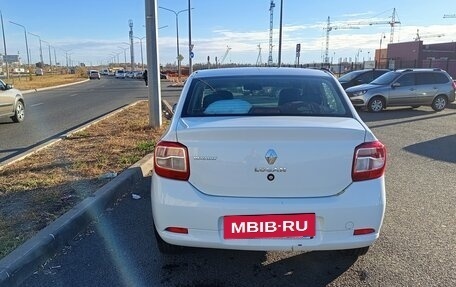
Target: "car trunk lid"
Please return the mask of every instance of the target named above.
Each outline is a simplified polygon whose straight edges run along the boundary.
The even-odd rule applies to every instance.
[[[217,196],[251,197],[322,197],[334,195],[341,192],[352,182],[351,173],[355,147],[364,142],[366,130],[355,118],[321,117],[241,117],[235,118],[225,117],[183,118],[177,133],[178,141],[186,146],[189,152],[190,170],[189,182],[202,193]]]

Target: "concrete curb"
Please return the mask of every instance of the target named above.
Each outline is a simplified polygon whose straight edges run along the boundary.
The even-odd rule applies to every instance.
[[[90,223],[101,215],[105,209],[124,193],[128,188],[143,177],[148,176],[152,170],[153,166],[153,154],[149,154],[108,183],[95,192],[92,197],[87,198],[39,232],[32,238],[27,241],[5,257],[0,260],[0,287],[6,287],[17,286],[27,278],[37,269],[56,253],[60,250],[80,232],[86,228]]]
[[[147,155],[95,192],[92,196],[85,199],[39,232],[32,238],[28,240],[9,254],[0,260],[0,287],[7,287],[16,286],[20,284],[31,275],[50,258],[59,251],[73,239],[78,233],[82,231],[92,222],[103,213],[105,209],[124,193],[129,187],[142,178],[150,175],[153,169],[153,153]],[[163,105],[162,109],[169,115],[172,115],[172,108],[167,101],[162,100]]]
[[[22,94],[27,94],[35,92],[49,90],[64,87],[70,86],[83,83],[89,81],[89,79],[85,79],[87,80],[84,80],[76,82],[65,84],[60,85],[56,86],[41,88],[28,90],[22,91]]]

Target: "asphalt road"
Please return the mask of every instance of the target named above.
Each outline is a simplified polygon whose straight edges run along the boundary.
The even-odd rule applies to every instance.
[[[61,88],[30,93],[24,95],[26,103],[26,120],[20,124],[15,124],[9,119],[0,119],[0,163],[44,143],[63,135],[72,130],[124,106],[139,100],[147,99],[148,91],[143,80],[129,79],[116,79],[112,77],[104,77],[100,80],[94,80],[79,84]],[[162,99],[166,99],[176,101],[179,90],[167,87],[171,82],[162,81]]]
[[[456,192],[456,104],[437,114],[427,107],[416,109],[392,109],[379,114],[359,113],[388,149],[386,180],[387,196],[387,209],[381,236],[366,256],[358,258],[345,257],[336,252],[311,252],[307,253],[230,251],[201,249],[191,249],[179,256],[164,256],[159,254],[152,231],[150,197],[150,179],[146,178],[125,192],[125,196],[105,212],[103,216],[46,265],[23,283],[21,287],[58,286],[287,286],[456,286],[456,218],[455,214]],[[132,199],[131,193],[140,194],[141,200]]]

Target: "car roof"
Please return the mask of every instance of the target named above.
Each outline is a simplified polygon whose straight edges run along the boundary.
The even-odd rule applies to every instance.
[[[276,67],[243,67],[239,68],[224,68],[216,69],[198,70],[192,75],[196,78],[210,77],[233,76],[272,76],[270,75],[279,76],[314,76],[333,77],[330,73],[326,71],[318,69],[300,68]]]
[[[405,72],[415,72],[419,71],[434,72],[441,72],[445,71],[439,68],[409,68],[407,69],[398,69],[394,71],[402,73]]]
[[[369,69],[353,70],[349,72],[345,73],[348,74],[353,74],[358,73],[360,74],[365,72],[374,71],[383,71],[387,72],[388,71],[392,71],[388,69],[379,69],[371,68]]]

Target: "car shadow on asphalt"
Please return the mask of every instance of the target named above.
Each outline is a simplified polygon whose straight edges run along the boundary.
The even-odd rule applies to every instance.
[[[0,119],[0,125],[5,125],[16,124],[18,123],[13,122],[11,119],[7,118],[3,119]]]
[[[314,252],[262,252],[200,249],[195,249],[177,257],[160,255],[159,259],[161,270],[153,270],[160,275],[160,284],[164,286],[219,286],[223,287],[236,286],[326,286],[338,278],[356,262],[357,258],[353,256],[344,256],[336,251]]]
[[[450,135],[448,136],[442,137],[404,147],[404,150],[416,154],[440,161],[452,163],[456,163],[456,135]]]
[[[357,111],[359,115],[365,123],[386,120],[397,120],[423,116],[436,117],[445,116],[449,113],[441,112],[437,112],[433,110],[429,107],[416,108],[406,107],[394,107],[381,111],[383,112],[374,113],[363,110],[358,109]],[[456,110],[456,103],[450,103],[446,108],[446,110]]]
[[[358,110],[358,113],[365,123],[385,120],[396,120],[409,118],[421,116],[433,115],[437,113],[432,110],[425,110],[413,109],[410,107],[404,107],[402,108],[387,109],[377,113],[368,112],[366,111],[362,111]]]
[[[364,122],[371,128],[377,128],[395,125],[414,122],[419,121],[452,116],[456,115],[456,111],[449,111],[437,112],[430,110],[429,111],[423,110],[415,110],[408,108],[410,109],[403,109],[387,110],[380,113],[359,112],[359,115]],[[380,123],[383,121],[389,121],[388,122]]]

